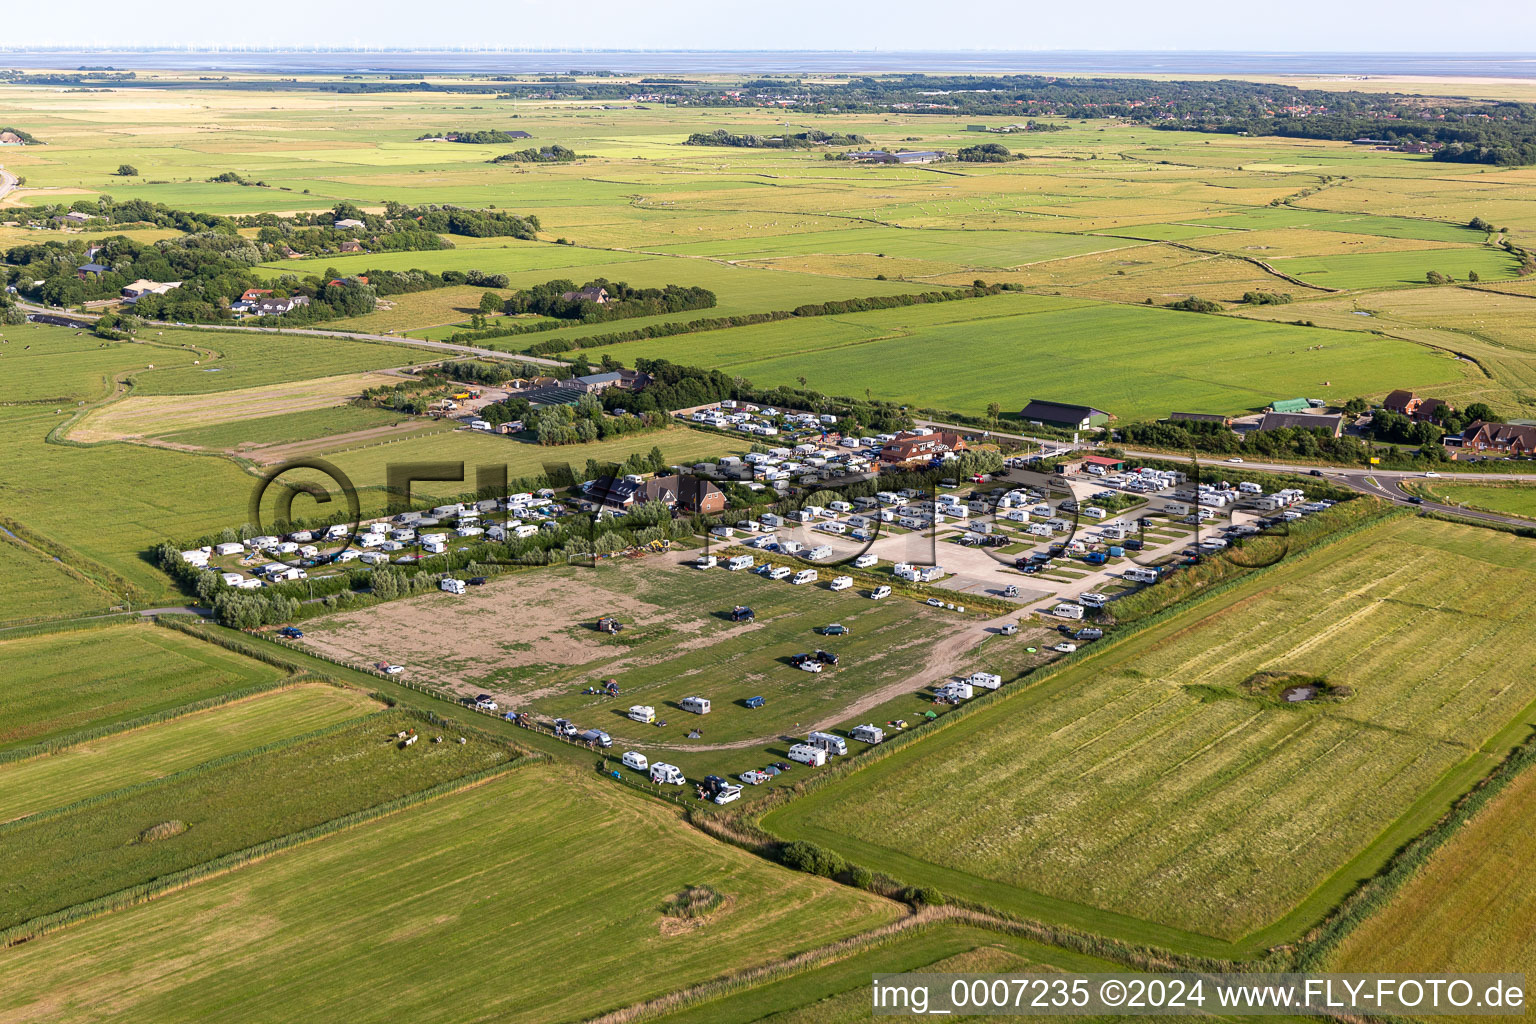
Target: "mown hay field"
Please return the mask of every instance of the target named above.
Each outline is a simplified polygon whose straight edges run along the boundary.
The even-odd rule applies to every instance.
[[[1531,971],[1536,968],[1536,938],[1529,925],[1536,913],[1536,834],[1529,825],[1536,808],[1536,773],[1526,770],[1424,863],[1393,899],[1350,933],[1327,963],[1327,970],[1370,973],[1415,971],[1496,972]]]
[[[259,1001],[263,1014],[283,1020],[332,1015],[351,1021],[459,1022],[468,1006],[511,1022],[572,1021],[844,938],[898,918],[900,907],[854,889],[785,870],[686,827],[665,806],[626,795],[577,772],[534,766],[335,835],[157,900],[0,953],[0,1008],[62,1021],[94,1019],[104,1012],[166,1022],[207,1020],[229,1006]],[[660,906],[680,890],[704,883],[726,896],[722,907],[696,922],[665,918]]]
[[[511,748],[473,736],[460,745],[458,730],[431,726],[416,716],[387,711],[274,744],[210,761],[138,786],[132,786],[0,825],[0,864],[7,879],[21,880],[0,893],[0,924],[14,925],[124,890],[216,859],[504,763],[513,757]],[[424,738],[405,748],[394,736],[406,729],[419,729]],[[445,733],[444,743],[433,743],[430,736]]]
[[[770,829],[839,847],[855,861],[1013,907],[1184,947],[1231,952],[1285,940],[1310,924],[1399,843],[1494,762],[1494,737],[1529,713],[1536,683],[1511,656],[1536,642],[1513,603],[1536,579],[1536,553],[1521,539],[1438,522],[1399,519],[1313,552],[1165,622],[961,723],[768,816]],[[1324,680],[1342,700],[1292,705],[1278,699],[1277,687],[1287,678]]]
[[[346,430],[402,418],[384,410],[340,409],[341,405],[367,388],[394,385],[401,378],[370,373],[334,376],[196,395],[133,394],[90,410],[69,428],[68,438],[84,442],[160,435],[181,444],[201,444],[207,447],[232,447],[242,442],[271,443],[317,436],[300,424],[347,423]],[[226,443],[214,445],[202,444],[206,438]]]
[[[284,671],[170,629],[147,624],[132,623],[0,640],[0,690],[6,711],[0,734],[0,750],[61,738],[84,729],[111,726],[223,694],[275,681]]]
[[[159,778],[235,752],[310,732],[378,710],[380,706],[360,692],[320,683],[310,683],[268,692],[134,730],[80,743],[49,755],[0,764],[0,822],[71,804],[103,792]]]

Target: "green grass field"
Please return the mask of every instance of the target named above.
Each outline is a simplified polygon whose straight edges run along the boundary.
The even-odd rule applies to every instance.
[[[1245,950],[1283,940],[1307,926],[1439,806],[1492,765],[1494,737],[1528,715],[1536,687],[1507,657],[1532,642],[1528,626],[1499,599],[1530,586],[1536,558],[1523,541],[1449,524],[1400,520],[1336,543],[1170,620],[1015,697],[768,816],[769,828],[842,847],[854,861],[1015,909],[1186,948]],[[1339,703],[1287,706],[1251,679],[1258,672],[1279,678],[1319,676],[1353,694]]]
[[[168,1022],[204,1020],[228,1006],[259,997],[264,1013],[287,1019],[339,1014],[351,1021],[461,1021],[466,1004],[510,1022],[571,1021],[834,941],[896,918],[896,906],[851,889],[776,867],[683,826],[662,806],[605,788],[570,771],[533,767],[351,830],[40,942],[0,951],[0,1005],[68,1020],[93,1018],[109,1003],[116,1013]],[[713,885],[729,902],[696,926],[673,927],[659,911],[663,901],[689,885]],[[209,943],[209,915],[217,915],[219,942]],[[530,963],[561,964],[560,970],[529,970]],[[141,981],[129,988],[119,982],[129,972]]]
[[[50,755],[0,765],[0,822],[71,804],[97,794],[169,775],[219,757],[319,729],[378,710],[380,706],[361,693],[324,684],[310,684],[266,693],[136,730],[81,743]]]
[[[6,582],[0,589],[0,624],[30,620],[42,617],[61,617],[102,612],[117,604],[119,597],[84,577],[76,574],[47,554],[0,533],[0,578]]]
[[[1412,486],[1416,491],[1436,501],[1511,515],[1536,519],[1536,487],[1514,483],[1506,484],[1495,482],[1463,483],[1443,480],[1414,482]]]
[[[166,777],[0,825],[0,862],[7,878],[28,880],[0,894],[0,921],[9,926],[123,890],[490,767],[510,759],[511,749],[476,737],[461,746],[450,728],[445,743],[424,740],[404,750],[393,737],[400,729],[419,728],[425,736],[438,730],[402,712],[382,712],[290,741],[204,763]],[[168,824],[178,828],[166,837],[150,831]]]
[[[1491,248],[1469,249],[1458,248],[1399,252],[1347,254],[1317,258],[1298,257],[1275,260],[1276,268],[1311,283],[1337,289],[1355,289],[1423,285],[1428,271],[1436,270],[1460,281],[1467,280],[1469,272],[1476,272],[1483,281],[1511,279],[1517,276],[1518,261],[1508,254]]]
[[[208,698],[277,680],[284,671],[169,629],[146,624],[126,624],[0,640],[0,687],[7,712],[0,733],[0,750],[64,737],[77,731],[123,723]]]
[[[794,385],[801,375],[824,394],[861,396],[868,385],[884,396],[915,405],[981,415],[992,400],[1013,411],[1035,396],[1089,404],[1128,419],[1162,417],[1172,409],[1234,413],[1260,409],[1280,391],[1343,399],[1376,386],[1384,359],[1394,366],[1394,380],[1422,380],[1424,386],[1461,379],[1464,371],[1445,356],[1396,340],[1274,324],[1258,327],[1240,319],[1043,296],[1003,295],[986,299],[776,323],[616,345],[589,353],[594,359],[604,352],[630,364],[641,356],[716,367],[766,385]]]

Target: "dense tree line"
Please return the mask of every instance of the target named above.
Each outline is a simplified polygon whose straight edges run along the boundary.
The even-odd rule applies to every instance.
[[[1221,423],[1172,420],[1156,422],[1127,423],[1115,429],[1126,444],[1214,454],[1269,458],[1297,457],[1341,463],[1367,465],[1371,456],[1382,454],[1372,443],[1350,436],[1333,437],[1328,430],[1320,428],[1285,428],[1237,434]],[[1425,443],[1418,456],[1419,461],[1434,463],[1446,461],[1447,455],[1439,443]]]

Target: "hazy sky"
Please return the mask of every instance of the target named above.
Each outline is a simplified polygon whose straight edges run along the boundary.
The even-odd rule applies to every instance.
[[[8,5],[0,26],[0,45],[186,45],[489,46],[534,48],[867,50],[874,49],[982,49],[1505,52],[1536,52],[1536,1],[1502,0],[1447,4],[1440,0],[1300,0],[1263,4],[1224,0],[1093,0],[1086,2],[1023,0],[966,0],[954,4],[927,0],[776,0],[760,4],[731,0],[460,0],[444,3],[397,0],[338,6],[303,0],[258,0],[252,4],[203,0],[152,0],[126,8],[117,0],[69,0],[60,6],[20,0]]]

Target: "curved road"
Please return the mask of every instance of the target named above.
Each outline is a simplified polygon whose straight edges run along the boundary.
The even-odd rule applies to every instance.
[[[1324,478],[1362,493],[1416,508],[1481,521],[1521,527],[1536,528],[1532,520],[1425,500],[1414,505],[1409,499],[1414,496],[1402,487],[1404,480],[1425,479],[1423,472],[1352,467],[1333,467],[1244,460],[1244,468],[1304,475],[1319,471]],[[1536,473],[1491,473],[1471,471],[1448,470],[1441,477],[1455,481],[1536,482]],[[1092,451],[1091,446],[998,431],[990,431],[990,436],[1072,450]],[[1170,461],[1195,462],[1194,456],[1174,453],[1129,449],[1122,449],[1126,457]],[[982,433],[977,428],[926,420],[918,420],[919,425],[972,434]],[[1213,467],[1227,464],[1218,455],[1201,462],[1204,466]]]
[[[7,194],[19,186],[19,179],[7,170],[0,166],[0,200],[3,200]]]

